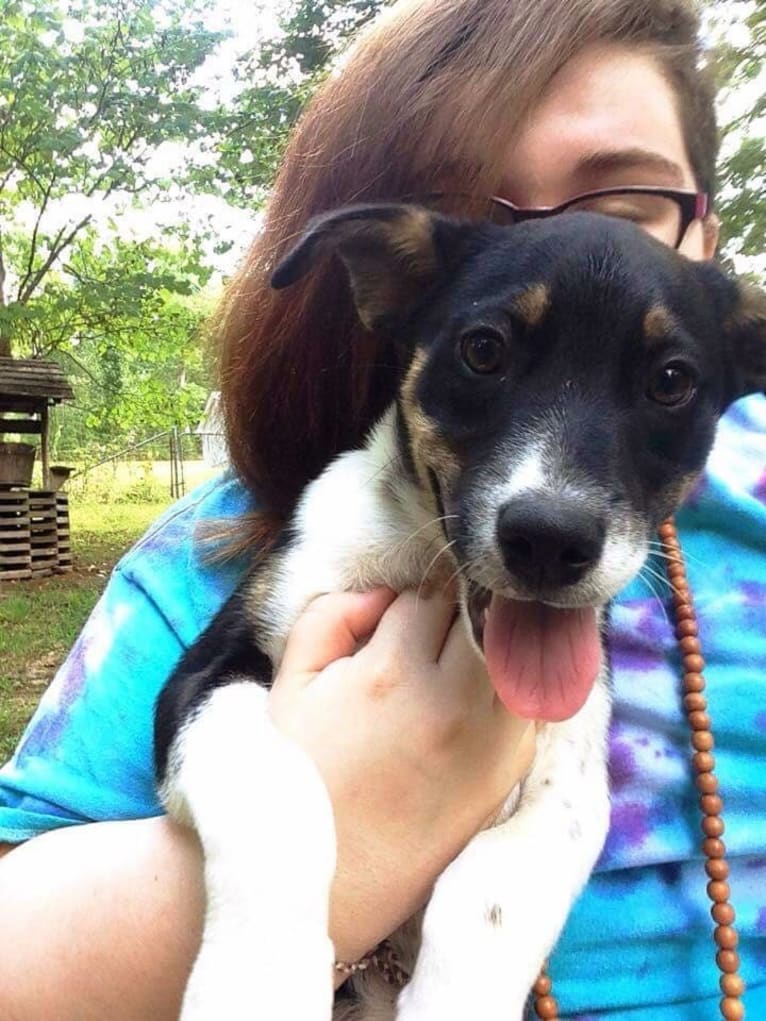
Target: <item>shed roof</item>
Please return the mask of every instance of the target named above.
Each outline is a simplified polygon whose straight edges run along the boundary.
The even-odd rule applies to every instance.
[[[0,402],[5,398],[24,398],[47,403],[57,403],[74,397],[73,391],[61,367],[55,362],[38,359],[25,359],[0,357]]]

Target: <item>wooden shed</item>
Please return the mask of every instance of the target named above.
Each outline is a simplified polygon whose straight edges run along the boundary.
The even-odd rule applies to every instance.
[[[50,407],[73,398],[73,391],[61,367],[53,361],[0,357],[0,435],[17,434],[40,437],[40,452],[44,490],[49,488],[49,471],[48,424]]]
[[[0,473],[0,582],[41,577],[56,572],[71,570],[72,564],[69,539],[68,499],[66,494],[57,492],[49,464],[48,434],[49,408],[73,397],[73,392],[60,366],[49,361],[0,357],[0,441],[7,435],[20,435],[31,440],[30,444],[0,443],[0,451],[6,459],[3,466],[8,474]],[[29,476],[22,478],[16,476],[15,457],[25,472],[31,472],[34,438],[39,436],[43,486],[41,490],[30,489]]]

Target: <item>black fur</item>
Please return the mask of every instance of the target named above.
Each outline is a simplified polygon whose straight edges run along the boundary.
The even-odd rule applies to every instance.
[[[287,286],[308,270],[321,252],[340,251],[357,296],[361,294],[387,330],[398,330],[398,348],[426,355],[414,396],[421,411],[438,427],[444,446],[460,465],[459,477],[447,485],[431,465],[426,466],[439,513],[452,515],[457,561],[470,561],[471,524],[478,491],[535,432],[535,424],[554,415],[567,424],[562,439],[570,463],[604,496],[599,514],[618,514],[622,506],[639,514],[650,532],[678,505],[680,479],[693,476],[703,467],[720,413],[735,397],[763,387],[766,374],[766,303],[751,294],[743,310],[743,291],[714,265],[690,262],[630,224],[595,214],[573,214],[506,227],[460,222],[433,215],[425,231],[422,210],[390,205],[349,209],[317,218],[274,274],[275,286]],[[203,703],[208,693],[238,675],[270,685],[274,666],[259,645],[246,595],[255,577],[250,573],[198,641],[186,652],[157,702],[154,757],[159,781],[165,777],[170,747],[179,728]],[[463,359],[463,338],[485,329],[502,338],[504,359],[498,371],[477,374]],[[649,396],[656,376],[679,364],[694,378],[693,398],[671,407]],[[396,428],[401,471],[413,482],[418,478],[403,408],[398,406]],[[517,300],[535,285],[544,285],[549,301],[540,317],[520,315]],[[658,307],[665,316],[650,337],[645,328],[647,312]],[[407,295],[406,308],[385,304],[388,297]],[[272,557],[294,540],[287,529]],[[391,285],[410,272],[410,289]],[[547,598],[545,588],[536,588],[528,598]],[[412,245],[422,242],[428,250],[412,255]]]

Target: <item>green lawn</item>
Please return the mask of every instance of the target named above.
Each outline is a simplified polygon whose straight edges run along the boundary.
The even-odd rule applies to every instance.
[[[0,583],[0,763],[8,757],[47,684],[64,658],[101,592],[116,560],[163,510],[163,503],[103,505],[73,503],[70,510],[73,562],[73,572],[39,580]]]

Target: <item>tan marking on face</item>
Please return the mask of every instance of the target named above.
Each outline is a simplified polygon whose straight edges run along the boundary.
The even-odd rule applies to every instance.
[[[402,411],[408,431],[412,456],[419,479],[425,492],[431,493],[431,485],[428,474],[429,468],[435,473],[442,487],[453,482],[460,470],[460,464],[454,453],[449,449],[436,423],[424,413],[416,397],[417,385],[427,361],[427,353],[422,349],[417,349],[400,391]]]
[[[674,318],[668,309],[661,305],[656,305],[651,307],[645,315],[643,321],[643,333],[645,338],[649,341],[656,341],[664,339],[671,333],[674,327]]]
[[[551,302],[549,288],[544,284],[539,282],[532,285],[513,301],[513,311],[519,316],[530,326],[538,326],[547,313]]]
[[[419,277],[429,276],[436,270],[436,255],[433,242],[431,215],[422,209],[412,208],[392,222],[383,222],[382,227],[389,243],[394,252],[400,259],[404,259],[408,270]]]
[[[392,221],[353,224],[354,245],[346,259],[349,268],[356,305],[361,320],[368,329],[374,329],[376,324],[386,317],[406,309],[413,299],[438,270],[431,228],[431,217],[426,211],[412,208]]]

